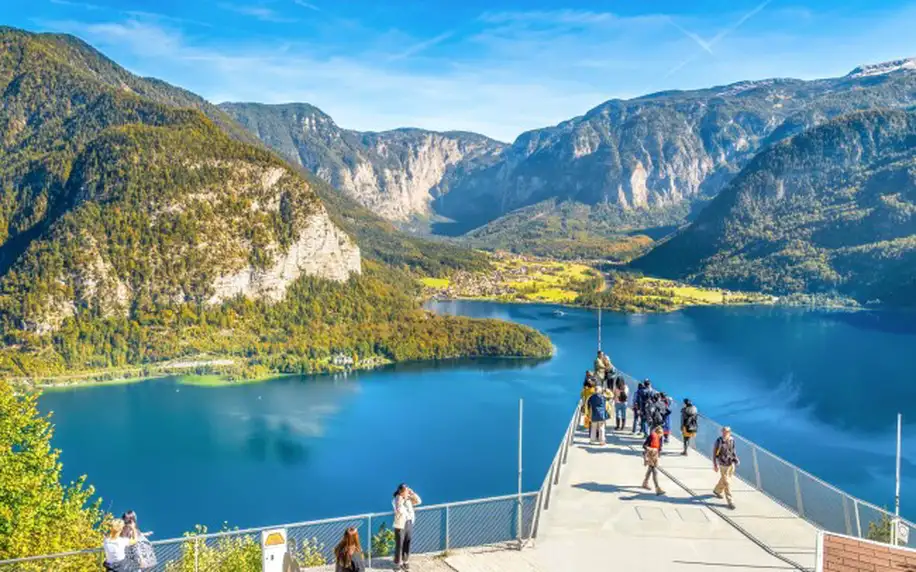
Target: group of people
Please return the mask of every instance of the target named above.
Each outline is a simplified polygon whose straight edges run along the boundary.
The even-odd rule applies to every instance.
[[[109,533],[102,543],[105,555],[104,568],[110,572],[139,572],[154,568],[157,563],[155,552],[147,537],[153,533],[140,531],[135,511],[129,511],[120,518],[114,518],[109,521]],[[415,515],[415,507],[422,502],[420,496],[402,482],[395,491],[392,499],[394,539],[394,569],[408,571]],[[335,572],[362,572],[366,569],[358,530],[354,527],[348,527],[344,532],[342,540],[334,547]]]
[[[662,392],[656,391],[649,379],[640,382],[630,401],[625,380],[613,366],[605,353],[599,350],[594,366],[594,371],[587,371],[581,395],[582,411],[584,424],[590,435],[590,444],[602,446],[607,444],[606,424],[613,410],[615,421],[614,431],[622,431],[626,428],[628,406],[634,412],[631,433],[643,436],[643,458],[646,469],[642,487],[652,491],[649,483],[651,478],[656,494],[661,495],[665,494],[658,481],[658,467],[663,448],[670,440],[673,399]],[[714,446],[712,453],[714,470],[719,473],[719,480],[712,493],[717,497],[726,499],[729,508],[734,508],[730,482],[739,463],[734,440],[729,427],[724,427]],[[690,441],[696,437],[699,424],[699,412],[690,399],[684,399],[680,412],[680,430],[683,443],[682,456],[688,455]]]
[[[133,510],[129,510],[119,518],[113,518],[109,523],[109,532],[103,543],[103,549],[105,554],[104,569],[111,572],[134,572],[148,570],[154,568],[158,562],[152,545],[148,539],[152,532],[141,532],[137,520],[137,515]]]

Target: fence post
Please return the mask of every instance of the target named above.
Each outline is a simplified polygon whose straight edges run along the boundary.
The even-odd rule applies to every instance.
[[[369,513],[368,520],[367,541],[369,549],[368,550],[368,569],[371,570],[372,568],[373,541],[372,517]]]
[[[550,474],[553,469],[553,465],[548,469],[549,471],[547,481],[547,488],[545,497],[544,502],[544,510],[548,510],[549,508],[551,492],[553,485],[553,479]]]
[[[445,551],[448,552],[450,548],[450,505],[447,504],[445,508]]]
[[[559,482],[560,474],[560,470],[561,460],[558,454],[556,461],[554,465],[555,468],[554,473],[554,483],[556,486]]]
[[[194,572],[199,572],[199,538],[196,535],[194,545]]]
[[[860,538],[862,538],[862,534],[860,518],[859,509],[859,504],[857,499],[854,499],[855,515],[857,535]]]
[[[754,469],[755,474],[756,486],[758,490],[762,490],[761,476],[760,474],[758,461],[757,448],[756,446],[752,444],[752,457]]]
[[[801,493],[798,475],[798,468],[793,467],[794,482],[798,512],[801,517],[804,518],[804,509],[802,495]]]
[[[852,529],[850,516],[848,504],[849,496],[844,494],[843,500],[843,504],[845,527],[845,534],[852,536]]]

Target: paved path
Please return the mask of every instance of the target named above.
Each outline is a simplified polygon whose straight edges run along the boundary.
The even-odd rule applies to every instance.
[[[681,444],[673,439],[662,457],[660,483],[666,494],[661,497],[640,487],[644,473],[641,454],[641,440],[627,432],[616,434],[611,430],[607,447],[591,446],[584,432],[578,432],[548,510],[543,513],[537,540],[522,552],[507,545],[473,548],[444,555],[416,557],[411,565],[414,572],[667,572],[671,571],[720,572],[814,569],[816,529],[755,489],[735,478],[733,485],[736,509],[730,510],[710,492],[717,479],[709,459],[693,451],[686,457],[680,456]],[[374,568],[389,568],[388,562]]]

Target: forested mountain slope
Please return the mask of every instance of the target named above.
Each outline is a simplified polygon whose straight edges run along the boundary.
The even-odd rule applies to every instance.
[[[638,268],[653,273],[727,287],[754,289],[780,294],[799,292],[838,292],[860,300],[912,305],[916,300],[916,112],[885,110],[855,113],[834,120],[778,144],[758,155],[702,213],[692,224],[633,264]]]
[[[300,371],[318,367],[335,350],[396,359],[414,359],[485,353],[549,355],[549,342],[532,330],[515,326],[429,316],[418,307],[411,281],[392,268],[371,264],[371,275],[360,277],[362,263],[357,241],[368,243],[370,256],[395,266],[441,272],[453,265],[486,264],[479,256],[457,249],[405,238],[384,222],[336,197],[329,212],[316,190],[321,188],[264,147],[246,143],[231,119],[196,96],[160,82],[136,78],[79,41],[65,36],[34,34],[6,28],[0,31],[0,182],[0,325],[10,346],[0,360],[0,370],[22,375],[138,363],[203,352],[229,353],[248,363]],[[315,305],[341,309],[339,317],[315,310]],[[409,337],[415,333],[427,341],[419,346]]]

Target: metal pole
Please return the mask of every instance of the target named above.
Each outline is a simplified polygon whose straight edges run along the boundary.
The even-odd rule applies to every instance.
[[[194,571],[197,572],[199,571],[199,537],[195,537],[194,552]]]
[[[373,547],[372,543],[373,537],[372,522],[372,518],[371,513],[368,517],[368,528],[367,532],[368,554],[368,569],[372,571],[372,557]]]
[[[517,514],[517,538],[521,542],[522,514],[522,479],[523,465],[522,461],[523,431],[523,399],[519,398],[519,415],[518,438],[518,491]]]
[[[445,510],[445,551],[448,552],[450,548],[450,509],[449,505],[446,505]],[[371,567],[371,561],[370,563],[370,569]]]
[[[897,545],[897,529],[899,525],[900,495],[901,454],[902,414],[898,412],[897,421],[896,465],[895,492],[895,517],[891,537],[894,545]]]
[[[598,312],[598,349],[600,352],[602,345],[602,327],[601,329],[602,323],[601,319],[602,317],[602,311],[599,305]]]

